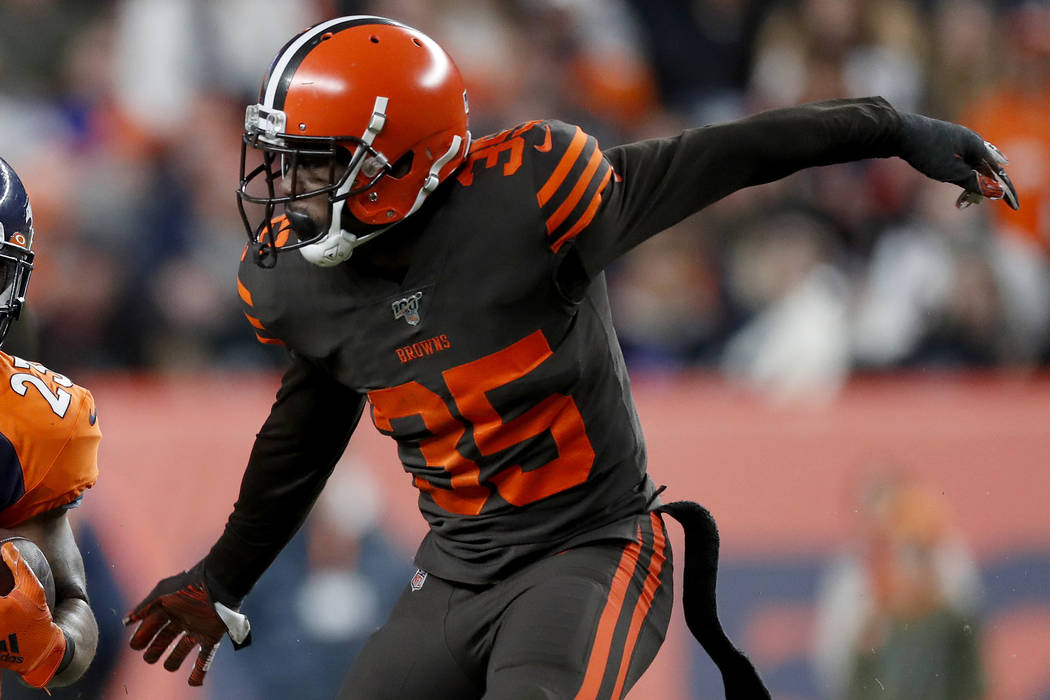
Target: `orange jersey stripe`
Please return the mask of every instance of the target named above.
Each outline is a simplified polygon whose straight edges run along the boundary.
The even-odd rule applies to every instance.
[[[501,143],[509,136],[511,130],[507,129],[495,134],[480,138],[472,142],[468,151],[468,157],[474,154],[478,151],[493,145]]]
[[[602,200],[602,193],[610,181],[613,170],[608,168],[597,190],[583,213],[573,226],[564,234],[557,239],[551,246],[553,251],[557,252],[564,243],[577,235],[590,224],[593,219]]]
[[[547,203],[563,182],[579,157],[587,141],[587,136],[578,125],[574,136],[568,148],[550,177],[539,191],[537,195],[538,204],[542,207]]]
[[[660,585],[660,576],[665,559],[665,550],[666,540],[660,517],[655,513],[650,513],[654,535],[654,549],[648,569],[648,574],[643,585],[643,589],[634,610],[625,644],[625,649],[611,697],[616,698],[620,697],[629,667],[634,648],[643,623],[651,607],[657,589]]]
[[[260,320],[250,315],[245,312],[244,314],[247,319],[252,326],[259,330],[265,330],[264,326]]]
[[[541,120],[532,120],[522,124],[513,130],[510,137],[516,137],[521,135],[530,130],[543,121]],[[549,133],[549,127],[547,127],[548,131]]]
[[[291,229],[289,225],[280,229],[276,233],[276,238],[274,243],[275,247],[280,248],[286,245],[289,241]]]
[[[607,601],[600,618],[596,634],[582,685],[576,696],[576,700],[592,700],[597,697],[604,675],[616,626],[619,619],[632,577],[637,566],[641,547],[641,534],[639,529],[638,541],[633,542],[625,547],[615,574]]]
[[[287,215],[281,215],[270,220],[270,226],[273,236],[274,247],[280,248],[287,244],[290,236],[291,228],[290,220],[287,217]]]
[[[269,338],[256,333],[256,337],[259,342],[264,344],[275,345],[279,345],[283,346],[284,342],[278,339],[274,338]]]
[[[567,218],[582,198],[603,159],[600,149],[596,148],[589,160],[583,172],[566,199],[548,219],[546,225],[548,233],[553,233]]]
[[[251,293],[238,277],[237,282],[237,290],[240,297],[248,306],[254,306]]]

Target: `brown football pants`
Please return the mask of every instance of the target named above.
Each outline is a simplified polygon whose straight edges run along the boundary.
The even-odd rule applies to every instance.
[[[371,637],[344,681],[339,700],[442,700],[621,699],[652,662],[665,636],[672,605],[672,559],[666,530],[658,513],[639,516],[636,540],[589,543],[536,561],[505,580],[486,586],[464,586],[428,575],[419,590],[405,589],[387,623]]]

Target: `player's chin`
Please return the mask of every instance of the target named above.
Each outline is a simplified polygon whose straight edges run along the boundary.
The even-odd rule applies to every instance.
[[[293,231],[300,240],[311,240],[327,228],[328,216],[324,213],[313,211],[313,207],[286,205],[285,212]]]

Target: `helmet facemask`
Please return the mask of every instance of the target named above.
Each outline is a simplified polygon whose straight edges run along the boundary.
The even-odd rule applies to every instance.
[[[272,266],[278,249],[292,250],[315,244],[330,232],[340,229],[343,204],[346,199],[370,191],[391,168],[385,157],[376,151],[362,138],[353,136],[315,137],[268,136],[258,131],[246,130],[242,138],[240,186],[238,192],[238,207],[252,248],[260,265]],[[285,208],[285,212],[299,240],[291,241],[289,227],[274,230],[278,221],[277,206],[326,195],[331,215],[327,228],[303,215]],[[301,192],[299,187],[300,167],[328,167],[324,185]],[[262,205],[263,211],[258,223],[253,224],[244,203]],[[253,167],[249,165],[249,148],[261,154],[261,162]]]
[[[6,161],[0,158],[0,343],[1,347],[12,322],[19,318],[24,303],[30,275],[33,265],[34,254],[31,250],[34,237],[32,208],[25,188],[18,176]]]
[[[18,319],[23,308],[30,275],[33,268],[33,252],[10,243],[4,242],[0,247],[0,345],[1,347],[12,322]]]

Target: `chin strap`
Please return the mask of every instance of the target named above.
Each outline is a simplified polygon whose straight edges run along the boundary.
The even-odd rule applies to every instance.
[[[317,242],[303,247],[299,249],[303,257],[312,264],[322,267],[331,267],[343,263],[351,257],[356,247],[372,239],[396,225],[391,224],[359,237],[345,230],[341,229],[334,233],[330,232]]]

